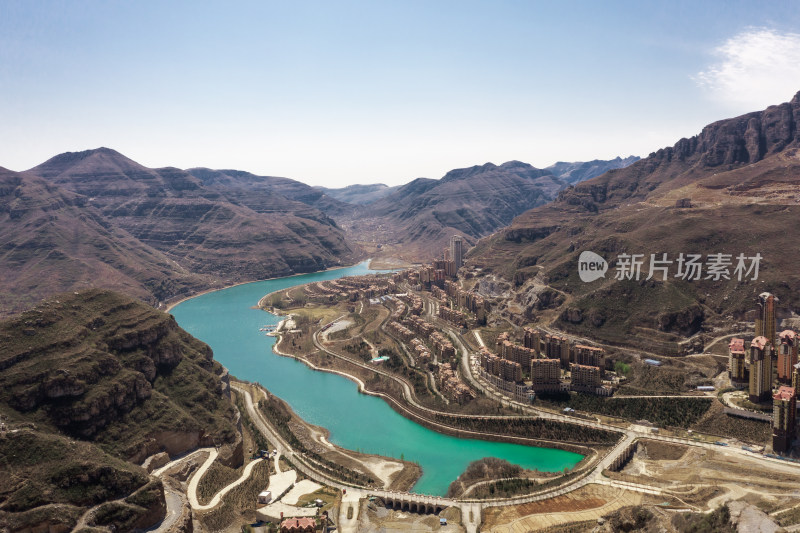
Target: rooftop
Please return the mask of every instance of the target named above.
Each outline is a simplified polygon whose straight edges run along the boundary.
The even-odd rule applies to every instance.
[[[767,338],[763,336],[758,336],[753,339],[751,343],[751,347],[755,347],[761,350],[765,347],[768,342],[769,342]]]
[[[281,528],[287,528],[291,530],[293,528],[300,529],[308,527],[316,528],[316,519],[309,517],[303,517],[301,518],[290,518],[286,519],[281,522]]]
[[[794,388],[787,386],[781,386],[778,390],[773,396],[773,400],[790,401],[795,397],[795,392]]]

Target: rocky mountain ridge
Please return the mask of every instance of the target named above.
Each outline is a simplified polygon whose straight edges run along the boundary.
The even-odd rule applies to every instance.
[[[567,331],[612,343],[636,346],[665,354],[679,353],[687,336],[709,334],[749,319],[756,295],[766,290],[775,293],[783,303],[782,318],[800,309],[800,275],[784,261],[786,250],[793,249],[791,230],[800,218],[800,143],[796,127],[800,119],[800,92],[790,102],[708,125],[697,135],[660,150],[626,168],[612,171],[561,191],[553,202],[519,215],[509,227],[481,241],[469,255],[469,263],[508,282],[512,293],[506,315],[519,323],[545,322]],[[727,277],[715,279],[704,270],[699,280],[676,277],[680,254],[699,253],[705,263],[716,253],[730,259]],[[588,284],[578,278],[578,256],[588,249],[610,262],[606,276]],[[733,271],[739,253],[747,257],[763,256],[757,280],[739,280]],[[640,254],[644,259],[640,278],[619,279],[617,258],[622,254]],[[666,279],[659,273],[648,280],[650,256],[662,259],[665,253],[671,269]],[[536,294],[557,295],[543,304]]]
[[[340,203],[303,184],[279,178],[274,188],[256,195],[227,188],[220,192],[186,171],[174,168],[148,169],[108,148],[61,154],[28,171],[19,173],[0,168],[0,268],[9,274],[0,281],[0,316],[22,309],[51,294],[94,286],[118,289],[155,304],[205,289],[240,282],[311,271],[354,262],[362,257],[362,251],[351,244],[329,216],[303,201],[342,208]],[[265,209],[248,201],[255,197]],[[292,201],[280,192],[300,198]]]
[[[509,224],[514,217],[529,209],[552,201],[569,184],[546,169],[540,169],[519,161],[510,161],[499,165],[491,163],[452,170],[438,180],[419,178],[370,203],[354,217],[340,217],[339,222],[352,238],[367,248],[371,245],[381,244],[381,248],[388,245],[393,252],[409,260],[421,260],[438,254],[453,234],[461,234],[470,244]],[[601,171],[602,165],[597,164],[592,167],[596,171]],[[591,169],[585,169],[585,175],[591,175]],[[624,164],[621,158],[617,164]]]
[[[367,205],[377,200],[386,196],[396,190],[399,186],[390,187],[382,183],[380,184],[367,184],[369,185],[355,184],[340,188],[315,187],[319,190],[323,192],[327,195],[343,202],[355,205]]]
[[[118,515],[128,527],[146,527],[162,519],[164,512],[164,498],[160,480],[151,480],[139,464],[147,457],[160,452],[176,455],[200,446],[221,445],[223,461],[236,466],[244,459],[237,414],[231,402],[227,371],[213,360],[210,348],[180,329],[172,316],[116,292],[93,290],[63,294],[0,323],[0,413],[6,427],[0,436],[0,452],[14,463],[15,478],[0,490],[0,522],[22,528],[44,523],[69,531],[86,508],[114,500],[126,510]]]

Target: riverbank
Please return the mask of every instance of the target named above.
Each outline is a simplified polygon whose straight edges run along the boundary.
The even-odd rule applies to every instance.
[[[581,460],[573,466],[573,470],[582,470],[596,460],[607,447],[602,445],[588,446],[579,443],[502,434],[464,429],[442,423],[428,418],[407,405],[405,399],[399,399],[391,392],[370,389],[366,383],[370,380],[356,373],[360,371],[368,371],[377,376],[382,376],[378,369],[366,368],[344,357],[335,357],[335,363],[330,367],[315,364],[310,357],[315,354],[299,355],[282,351],[279,346],[284,337],[280,335],[273,348],[273,353],[300,361],[312,370],[336,374],[346,378],[356,384],[360,393],[381,398],[398,414],[433,431],[459,438],[474,439],[498,442],[521,444],[528,446],[558,449],[583,456]],[[483,415],[463,415],[431,410],[441,415],[455,419],[462,418],[483,418]],[[505,415],[510,420],[514,415]],[[396,391],[402,396],[402,391]]]
[[[525,468],[551,471],[574,467],[581,458],[565,452],[553,445],[536,448],[498,440],[476,439],[464,440],[454,436],[465,432],[449,434],[431,429],[406,416],[384,399],[359,393],[352,380],[326,372],[315,372],[306,365],[288,358],[265,354],[265,349],[270,351],[274,342],[261,331],[265,324],[275,325],[280,319],[253,308],[253,303],[265,294],[303,284],[373,273],[363,263],[354,268],[245,285],[195,298],[173,309],[173,316],[186,331],[204,341],[213,349],[215,359],[228,368],[231,374],[263,385],[273,394],[287,401],[299,416],[310,423],[330,430],[332,437],[328,440],[347,450],[356,450],[387,457],[406,458],[420,464],[424,472],[414,491],[428,494],[444,494],[449,484],[472,462],[484,457],[500,457]],[[532,431],[521,432],[531,436],[551,434],[553,429],[560,433],[562,428],[539,428],[543,423],[533,420]],[[299,338],[294,332],[285,336],[281,347],[288,347]],[[312,352],[315,348],[308,339],[298,354]],[[336,317],[312,313],[325,324]],[[388,385],[395,382],[383,377],[383,382]],[[492,432],[503,433],[499,428],[491,427]],[[365,374],[365,381],[373,375]]]
[[[422,472],[420,466],[407,461],[388,458],[373,454],[367,454],[342,448],[329,442],[330,434],[329,429],[309,423],[296,414],[290,405],[273,394],[259,384],[240,381],[236,381],[240,387],[249,387],[256,396],[266,399],[270,398],[279,401],[291,418],[290,429],[294,435],[304,446],[328,460],[335,462],[353,471],[359,471],[367,475],[372,474],[380,483],[385,490],[408,491],[421,476]]]
[[[367,268],[371,270],[391,272],[408,267],[413,265],[404,262],[398,263],[395,261],[401,261],[390,259],[389,261],[378,259],[369,259],[356,265],[368,262]],[[281,316],[285,314],[282,310],[267,305],[268,301],[274,294],[290,290],[300,286],[295,286],[288,288],[280,289],[264,294],[259,300],[256,307],[275,315]],[[321,272],[328,272],[343,268],[351,268],[349,267],[334,267]],[[282,279],[288,279],[298,275],[293,275]]]
[[[170,302],[166,302],[166,307],[165,312],[170,312],[175,307],[191,299],[205,295],[210,293],[245,285],[283,279],[289,279],[300,276],[329,272],[342,269],[351,268],[359,265],[368,262],[367,268],[373,268],[371,258],[352,265],[348,265],[331,267],[323,270],[301,273],[297,273],[284,276],[278,276],[257,280],[239,282],[215,288],[211,288],[183,297],[176,301]],[[272,294],[270,293],[261,298],[263,299]],[[259,300],[258,307],[261,307],[261,300]]]

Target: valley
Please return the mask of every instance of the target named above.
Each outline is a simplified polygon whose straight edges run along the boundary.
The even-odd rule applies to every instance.
[[[61,154],[25,172],[1,171],[3,282],[1,444],[10,475],[0,491],[0,521],[12,531],[123,530],[202,531],[279,530],[287,517],[319,530],[496,531],[575,531],[646,527],[683,531],[714,513],[739,513],[788,528],[799,527],[795,414],[800,371],[796,338],[800,279],[787,258],[798,204],[800,93],[787,103],[708,125],[700,134],[645,157],[558,164],[542,169],[517,161],[452,170],[439,180],[420,178],[398,187],[314,188],[294,180],[234,170],[147,168],[108,148]],[[592,251],[602,273],[589,281],[581,276],[580,255]],[[696,277],[683,272],[687,255],[700,260]],[[375,272],[360,261],[368,256],[392,272]],[[737,255],[751,262],[745,276],[735,264]],[[640,258],[640,270],[625,270],[631,258]]]

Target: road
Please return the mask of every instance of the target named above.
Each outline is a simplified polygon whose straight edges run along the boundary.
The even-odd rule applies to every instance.
[[[506,406],[516,408],[526,414],[545,419],[620,433],[622,437],[615,446],[586,471],[562,484],[537,494],[508,499],[486,500],[457,500],[396,492],[350,487],[317,472],[303,462],[294,461],[306,475],[323,483],[340,488],[347,488],[351,498],[360,497],[367,494],[390,498],[407,497],[418,501],[422,498],[430,498],[438,504],[462,507],[462,517],[470,510],[473,514],[482,507],[521,504],[559,496],[591,483],[609,485],[650,494],[659,494],[660,490],[652,487],[605,478],[602,474],[632,443],[641,438],[704,448],[728,455],[746,457],[761,464],[796,475],[800,473],[800,466],[763,456],[733,447],[724,447],[705,442],[653,434],[648,430],[632,427],[622,428],[598,421],[572,417],[534,407],[506,397],[474,377],[470,363],[471,355],[459,333],[448,327],[443,327],[444,332],[451,338],[461,354],[462,375],[475,387]],[[419,403],[411,386],[403,379],[394,374],[373,365],[368,365],[337,353],[329,349],[320,342],[318,330],[312,336],[315,347],[323,352],[346,361],[351,364],[386,377],[393,380],[401,386],[404,401],[417,410],[433,415],[449,413],[427,407]],[[249,393],[245,393],[246,403],[253,419],[259,421],[258,427],[275,441],[281,443],[282,453],[291,454],[291,448],[255,413]],[[383,394],[364,391],[368,393],[381,396],[413,419],[420,418],[419,413],[411,412],[408,407]],[[463,431],[461,432],[485,438],[493,435],[487,433]],[[435,304],[428,303],[426,311],[429,316],[434,316]],[[479,518],[467,528],[471,531],[476,531],[481,518]],[[363,381],[338,371],[332,371],[356,380],[363,390]],[[491,418],[515,418],[519,416],[498,415]],[[429,424],[447,429],[451,428],[426,420]],[[470,415],[478,418],[485,415]],[[506,440],[515,440],[505,435]],[[310,468],[311,473],[306,472],[305,468]]]
[[[462,373],[470,383],[490,397],[494,397],[504,406],[516,408],[529,415],[541,418],[620,433],[625,436],[670,442],[720,451],[721,447],[716,444],[682,438],[664,436],[633,428],[622,428],[594,420],[583,419],[549,411],[516,401],[501,394],[490,386],[482,384],[473,374],[470,365],[470,353],[461,339],[460,335],[450,328],[444,326],[443,330],[453,339],[461,354]],[[320,342],[315,332],[313,339],[316,348],[335,357],[344,359],[349,363],[366,369],[396,381],[402,387],[404,400],[416,409],[433,415],[449,413],[424,406],[417,401],[412,388],[406,381],[394,374],[372,365],[368,365],[343,356],[327,348]],[[735,447],[727,447],[726,453],[757,458],[773,467],[800,475],[800,466],[755,454]],[[419,417],[419,413],[414,413],[396,402],[392,402],[400,409],[408,413],[412,419]],[[497,415],[491,418],[515,418],[519,416]],[[461,415],[466,418],[474,417],[482,419],[486,415]],[[474,432],[478,436],[491,436],[489,434]],[[440,424],[436,425],[446,428]]]
[[[206,510],[214,508],[222,502],[222,498],[229,492],[247,480],[256,466],[266,459],[258,458],[253,460],[245,466],[243,473],[239,478],[216,493],[210,501],[206,504],[200,504],[197,498],[197,486],[208,468],[213,463],[216,458],[216,453],[207,459],[195,475],[191,478],[187,492],[190,504],[194,510]]]

